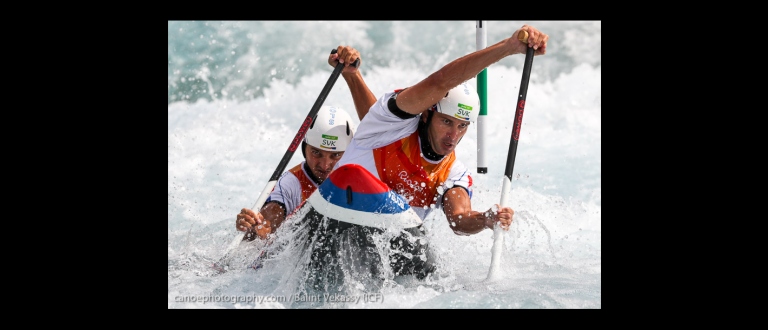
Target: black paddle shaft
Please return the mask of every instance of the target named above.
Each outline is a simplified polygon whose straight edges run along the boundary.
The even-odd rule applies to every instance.
[[[302,141],[312,122],[316,116],[333,86],[344,68],[344,64],[338,63],[335,68],[307,116],[299,129],[289,147],[286,151],[278,166],[271,176],[269,181],[276,181],[283,172],[296,150],[300,146]],[[359,66],[359,58],[351,65]],[[337,49],[332,49],[331,54],[337,53]]]
[[[518,143],[526,99],[528,86],[532,64],[534,56],[534,48],[528,46],[526,53],[522,77],[514,120],[512,135],[507,158],[507,162],[504,174],[508,177],[511,183],[513,173],[514,165]]]

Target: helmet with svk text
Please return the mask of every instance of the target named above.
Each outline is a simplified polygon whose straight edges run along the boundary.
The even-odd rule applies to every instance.
[[[432,107],[431,110],[448,115],[455,118],[466,121],[475,122],[480,112],[480,100],[478,95],[474,88],[467,82],[464,82],[449,90],[445,97]]]

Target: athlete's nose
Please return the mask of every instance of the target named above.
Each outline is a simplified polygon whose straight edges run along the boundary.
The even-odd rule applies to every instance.
[[[335,165],[335,161],[329,157],[324,157],[319,161],[320,167],[324,170],[329,171]]]
[[[457,127],[451,126],[446,133],[446,136],[452,141],[453,141],[457,140],[459,135],[460,131]]]

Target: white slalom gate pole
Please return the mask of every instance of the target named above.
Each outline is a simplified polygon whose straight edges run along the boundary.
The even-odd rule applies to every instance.
[[[485,153],[486,149],[485,145],[487,128],[485,129],[488,109],[487,96],[487,68],[485,68],[477,75],[477,91],[480,98],[480,112],[477,121],[478,126],[477,129],[477,173],[483,174],[488,172]],[[481,50],[487,47],[487,43],[486,22],[482,21],[477,21],[476,26],[476,44],[477,50]]]

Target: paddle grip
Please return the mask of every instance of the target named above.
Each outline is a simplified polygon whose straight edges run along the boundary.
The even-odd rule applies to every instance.
[[[527,44],[528,42],[528,32],[524,30],[523,30],[518,33],[518,40],[522,42]]]
[[[355,68],[359,68],[360,63],[360,59],[358,57],[352,64]],[[337,53],[337,49],[332,49],[331,54],[335,54]]]

